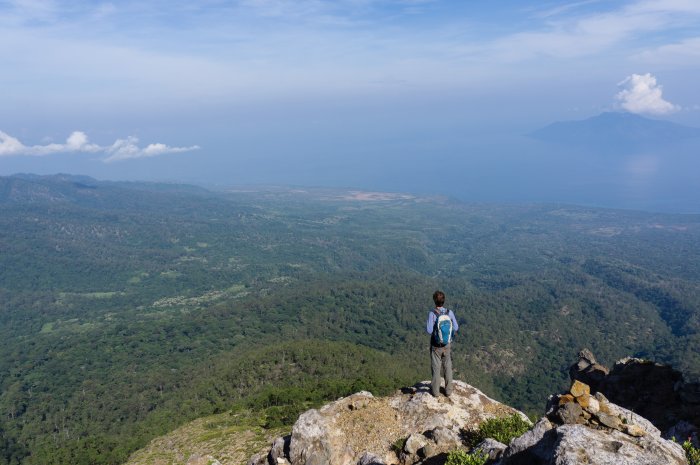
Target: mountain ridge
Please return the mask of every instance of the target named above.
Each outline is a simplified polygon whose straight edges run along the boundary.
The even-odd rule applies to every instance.
[[[547,142],[563,145],[574,145],[592,148],[616,150],[632,150],[656,148],[666,145],[675,144],[682,140],[700,138],[700,128],[693,127],[667,121],[647,118],[639,115],[625,112],[605,112],[598,115],[581,120],[555,122],[530,133],[531,137]]]

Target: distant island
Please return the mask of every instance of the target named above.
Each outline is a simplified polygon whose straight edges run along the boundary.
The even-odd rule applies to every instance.
[[[686,139],[696,139],[700,147],[700,128],[690,127],[667,121],[647,118],[639,115],[626,112],[605,112],[599,115],[582,120],[559,122],[553,123],[531,133],[530,136],[540,140],[563,145],[572,145],[598,149],[619,150],[625,151],[642,149],[646,150],[674,144]]]

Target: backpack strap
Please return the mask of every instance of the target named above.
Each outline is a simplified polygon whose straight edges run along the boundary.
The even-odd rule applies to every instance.
[[[443,307],[442,306],[442,311],[437,309],[438,308],[433,309],[434,314],[438,317],[442,315],[449,315],[449,310],[448,310]]]

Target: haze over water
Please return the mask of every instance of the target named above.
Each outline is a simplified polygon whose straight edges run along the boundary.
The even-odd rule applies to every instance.
[[[0,176],[19,172],[87,174],[101,179],[168,180],[216,186],[267,184],[326,186],[450,195],[467,201],[508,202],[560,202],[661,211],[700,212],[700,138],[667,139],[659,129],[659,143],[631,147],[618,137],[553,143],[530,135],[556,121],[583,121],[611,111],[700,128],[700,100],[696,83],[700,81],[700,2],[672,0],[598,1],[574,2],[383,0],[247,0],[230,2],[43,2],[13,1],[0,3],[0,58],[4,64],[0,79]],[[632,127],[627,132],[632,139],[639,136]]]

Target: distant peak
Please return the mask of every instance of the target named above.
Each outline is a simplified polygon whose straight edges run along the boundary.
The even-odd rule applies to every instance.
[[[681,140],[693,138],[700,138],[700,128],[687,126],[668,121],[648,118],[634,113],[610,111],[585,119],[555,122],[535,131],[529,135],[537,139],[562,145],[571,145],[599,149],[611,149],[621,151],[658,146],[669,146]]]

